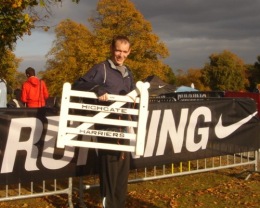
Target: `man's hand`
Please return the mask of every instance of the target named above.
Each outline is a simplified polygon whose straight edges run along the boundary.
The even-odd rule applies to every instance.
[[[108,99],[108,94],[106,93],[102,95],[97,98],[101,101],[107,101]]]

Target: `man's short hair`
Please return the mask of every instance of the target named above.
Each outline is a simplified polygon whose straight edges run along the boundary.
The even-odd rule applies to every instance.
[[[25,71],[26,75],[30,76],[28,77],[35,76],[35,69],[31,67],[28,67]]]
[[[115,36],[112,41],[112,45],[111,43],[112,48],[115,48],[115,45],[117,41],[121,41],[125,43],[129,43],[130,47],[131,46],[130,41],[128,37],[123,35],[117,35],[119,36]]]

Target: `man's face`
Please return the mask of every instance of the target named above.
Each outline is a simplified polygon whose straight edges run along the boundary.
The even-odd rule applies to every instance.
[[[118,40],[116,43],[114,48],[111,48],[112,60],[113,61],[115,65],[119,65],[119,66],[123,65],[123,64],[127,57],[130,53],[131,49],[130,48],[130,44],[127,42],[122,41]]]

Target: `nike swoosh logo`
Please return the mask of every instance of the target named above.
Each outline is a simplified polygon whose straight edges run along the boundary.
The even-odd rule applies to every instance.
[[[166,85],[160,85],[157,87],[162,88]]]
[[[215,127],[215,132],[216,136],[220,139],[226,138],[227,137],[239,128],[246,123],[257,114],[257,110],[256,112],[237,122],[228,126],[223,126],[222,121],[222,115],[221,115],[217,124]]]

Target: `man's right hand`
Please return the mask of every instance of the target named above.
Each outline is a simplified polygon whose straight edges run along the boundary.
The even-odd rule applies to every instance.
[[[98,97],[98,100],[103,101],[107,101],[108,99],[108,94],[106,93]]]

